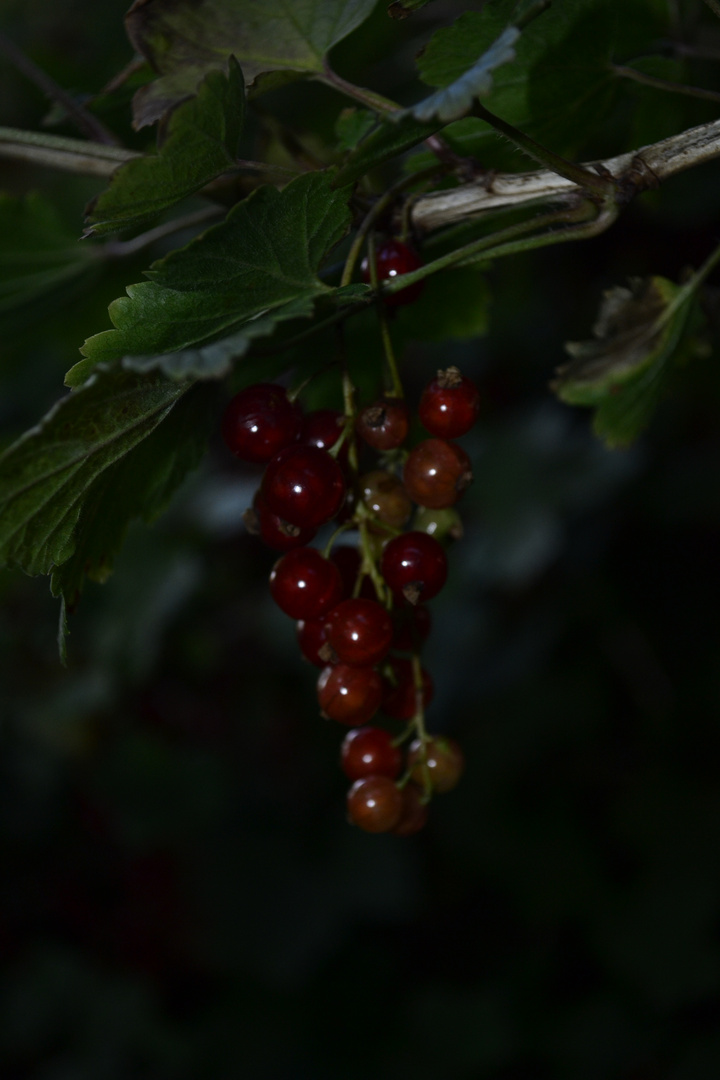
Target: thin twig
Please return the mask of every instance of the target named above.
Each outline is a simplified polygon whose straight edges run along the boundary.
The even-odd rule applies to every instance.
[[[0,157],[19,160],[81,174],[107,178],[122,164],[141,155],[135,152],[102,143],[10,128],[0,127]]]
[[[61,105],[80,131],[90,139],[106,145],[119,146],[119,140],[101,121],[82,106],[47,73],[39,67],[11,40],[0,31],[0,52],[24,75],[31,81],[51,100]]]
[[[133,255],[154,243],[177,232],[206,222],[225,212],[226,208],[217,205],[203,208],[150,229],[127,241],[108,241],[103,246],[103,253],[112,258],[124,258]]]

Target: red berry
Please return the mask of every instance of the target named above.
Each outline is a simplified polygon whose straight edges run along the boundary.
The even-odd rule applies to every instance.
[[[403,762],[403,755],[400,749],[392,744],[392,736],[384,729],[372,726],[366,726],[352,730],[346,735],[341,748],[341,766],[348,778],[354,781],[371,775],[382,775],[394,780],[400,775]]]
[[[403,808],[403,796],[390,778],[383,776],[369,776],[356,781],[349,790],[347,798],[347,808],[350,821],[365,831],[373,833],[387,832],[393,829],[401,819]]]
[[[289,401],[283,388],[269,383],[260,383],[240,391],[230,402],[225,411],[222,423],[222,432],[225,443],[234,454],[243,460],[258,463],[268,462],[278,453],[296,440],[300,432],[302,421],[302,413],[298,405]]]
[[[429,738],[426,744],[427,754],[427,773],[432,790],[437,793],[447,793],[456,786],[464,770],[464,757],[458,743],[452,739],[441,737]],[[416,739],[410,745],[408,757],[408,767],[412,769],[412,780],[423,788],[425,769],[422,763],[422,743]]]
[[[391,831],[396,836],[407,836],[415,834],[423,828],[427,821],[429,812],[427,803],[423,802],[422,791],[412,783],[408,783],[403,790],[403,809],[400,819]]]
[[[456,444],[435,437],[419,443],[410,453],[405,464],[403,478],[407,492],[414,501],[425,507],[440,509],[452,506],[461,496],[473,479],[470,460],[464,450]]]
[[[371,666],[383,658],[389,650],[393,636],[393,621],[387,610],[374,600],[359,598],[343,600],[329,614],[327,620],[327,632],[328,642],[341,662],[355,666]]]
[[[266,545],[277,551],[283,552],[304,546],[311,542],[316,534],[316,529],[303,529],[298,526],[290,524],[271,512],[258,491],[253,499],[253,507],[243,515],[248,531],[259,536]]]
[[[478,417],[480,406],[480,397],[476,386],[471,380],[463,376],[457,367],[451,367],[438,371],[436,378],[430,381],[422,395],[419,406],[419,417],[422,423],[431,434],[441,438],[450,439],[462,436],[472,428]]]
[[[296,619],[315,619],[326,613],[339,602],[342,596],[342,582],[337,567],[313,548],[299,548],[289,552],[277,561],[270,574],[270,588],[273,599],[286,614]]]
[[[323,713],[329,718],[348,726],[353,726],[366,723],[372,718],[380,705],[383,693],[382,679],[378,672],[372,667],[355,667],[340,663],[334,666],[329,665],[320,674],[317,685],[318,699]]]
[[[284,449],[270,461],[263,476],[261,493],[269,509],[286,521],[304,528],[315,528],[333,518],[342,505],[345,495],[345,481],[341,467],[328,453],[313,446],[295,445]]]
[[[372,448],[381,451],[386,451],[398,448],[406,439],[409,429],[409,410],[402,399],[383,399],[375,402],[361,411],[356,420],[356,432]]]
[[[305,415],[300,434],[300,442],[309,445],[328,451],[335,445],[343,432],[345,419],[342,413],[334,410],[325,409],[313,411]],[[337,458],[339,462],[343,463],[347,461],[348,453],[348,443],[345,439],[338,453]]]
[[[387,584],[395,595],[404,597],[413,604],[421,600],[426,601],[437,595],[445,583],[447,576],[447,558],[439,542],[425,533],[411,531],[391,540],[384,548],[381,564],[381,572]]]
[[[383,712],[394,719],[403,720],[408,720],[416,714],[417,708],[417,700],[412,661],[396,657],[391,662],[396,681],[395,687],[388,681],[385,685],[385,694],[382,705]],[[430,674],[423,668],[421,673],[423,686],[423,703],[426,707],[432,701],[434,694],[434,686]]]
[[[419,604],[414,607],[403,606],[395,609],[394,616],[396,628],[392,648],[396,650],[417,652],[430,633],[432,618],[430,610],[426,606]]]
[[[377,278],[380,283],[411,272],[420,268],[423,264],[415,252],[407,245],[396,239],[389,239],[376,247],[376,256]],[[415,302],[424,289],[424,281],[420,281],[395,293],[382,295],[384,302],[391,307],[401,306]],[[369,284],[371,280],[369,262],[367,256],[361,263],[361,273],[364,281]]]
[[[312,664],[323,669],[329,662],[327,656],[321,656],[320,652],[327,644],[327,638],[325,617],[317,619],[304,619],[297,622],[297,634],[298,642],[302,655]]]

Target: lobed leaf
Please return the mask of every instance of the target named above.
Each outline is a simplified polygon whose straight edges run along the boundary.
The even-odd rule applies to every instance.
[[[595,407],[594,429],[611,448],[630,444],[650,421],[664,387],[670,361],[678,346],[691,306],[689,298],[674,309],[671,305],[680,292],[680,287],[661,277],[631,282],[631,288],[615,287],[605,293],[591,341],[566,344],[565,348],[572,358],[571,362],[558,368],[552,387],[565,403]]]
[[[260,73],[285,70],[320,74],[327,53],[370,15],[378,0],[136,0],[126,17],[127,32],[136,50],[149,61],[161,77],[138,92],[134,100],[135,126],[140,127],[152,123],[194,90],[200,79],[208,70],[224,66],[229,54],[238,58],[248,84],[252,84]]]
[[[88,206],[87,217],[91,227],[86,232],[100,234],[141,225],[202,187],[234,165],[238,156],[245,111],[245,93],[242,73],[235,57],[229,57],[227,72],[217,70],[209,71],[198,87],[196,96],[178,106],[169,117],[166,134],[158,153],[136,158],[121,166],[113,176],[109,188]]]
[[[427,122],[435,118],[447,123],[460,118],[468,112],[476,98],[489,96],[493,86],[493,70],[515,59],[514,45],[520,36],[520,32],[515,26],[507,26],[500,35],[482,55],[457,79],[414,106],[410,111],[418,121]]]
[[[157,374],[149,377],[123,371],[100,371],[84,387],[61,400],[42,421],[0,455],[0,565],[19,568],[32,575],[51,573],[80,552],[83,558],[72,573],[76,584],[85,573],[98,578],[105,574],[128,521],[134,516],[155,516],[187,467],[189,448],[195,437],[190,426],[159,456],[138,449],[166,421],[188,389],[188,384],[177,385]]]
[[[152,280],[127,287],[127,295],[110,304],[110,316],[116,328],[89,338],[81,350],[85,357],[67,375],[68,385],[79,385],[97,363],[184,350],[231,329],[238,330],[254,316],[277,309],[290,302],[311,298],[333,291],[319,280],[316,273],[330,248],[340,240],[350,225],[347,190],[332,190],[328,173],[309,173],[295,179],[281,191],[269,186],[258,189],[233,209],[224,221],[153,265],[148,275]]]

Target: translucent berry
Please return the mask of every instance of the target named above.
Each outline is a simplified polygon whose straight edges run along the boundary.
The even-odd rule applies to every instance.
[[[372,667],[355,667],[341,663],[334,666],[328,665],[320,674],[317,686],[318,699],[322,712],[329,718],[351,727],[367,723],[374,716],[380,705],[383,694],[382,676]]]
[[[451,791],[457,784],[464,770],[464,757],[458,743],[454,739],[435,737],[427,740],[427,761],[425,767],[422,762],[422,745],[420,740],[414,740],[409,748],[408,767],[412,769],[411,779],[420,786],[424,787],[426,770],[433,793],[445,793]]]
[[[392,619],[388,611],[375,600],[359,598],[343,600],[327,616],[327,641],[341,662],[355,666],[371,666],[386,656],[392,642],[394,629]]]
[[[393,528],[400,529],[407,523],[412,511],[412,503],[400,479],[395,475],[384,470],[373,470],[359,477],[358,485],[363,502],[379,521]],[[387,536],[387,531],[377,528],[379,534]]]
[[[316,534],[316,529],[301,528],[284,521],[270,511],[260,493],[256,492],[253,502],[253,507],[245,512],[243,519],[249,532],[260,537],[265,544],[274,550],[284,552],[306,545],[311,542]]]
[[[403,478],[406,489],[411,498],[424,507],[439,509],[450,507],[458,500],[472,481],[472,472],[470,460],[464,450],[458,444],[435,438],[420,442],[410,453],[405,464]]]
[[[420,268],[423,264],[413,249],[399,240],[392,238],[378,245],[376,249],[376,257],[377,277],[379,282],[389,281],[401,275],[409,273]],[[402,306],[415,302],[423,291],[425,281],[420,281],[395,293],[383,295],[384,302],[390,307]],[[361,273],[365,283],[371,283],[369,262],[366,256],[361,265]]]
[[[408,783],[402,791],[403,799],[403,808],[400,819],[391,831],[396,836],[410,836],[421,830],[427,822],[429,811],[427,803],[423,801],[423,795],[420,789],[412,783]]]
[[[413,529],[424,532],[447,545],[451,542],[462,538],[464,531],[461,516],[453,507],[441,509],[435,509],[419,506],[414,516],[412,524]]]
[[[305,528],[315,528],[333,518],[342,506],[345,495],[345,479],[341,468],[337,461],[326,452],[314,446],[304,445],[293,445],[280,452],[269,462],[262,480],[261,493],[269,509],[287,522]]]
[[[299,438],[301,443],[314,446],[329,452],[337,442],[343,432],[345,420],[343,414],[337,411],[327,409],[313,411],[306,414],[303,420]],[[346,439],[342,444],[336,458],[342,465],[347,461],[348,453],[348,444]]]
[[[305,659],[315,666],[323,668],[329,663],[326,627],[325,617],[317,619],[302,619],[297,622],[297,634],[298,642],[301,652]]]
[[[457,367],[452,366],[446,369],[438,371],[436,376],[427,386],[422,394],[419,406],[419,418],[431,435],[446,439],[452,439],[462,436],[472,428],[478,417],[480,406],[480,397],[476,385],[469,379],[462,375]]]
[[[447,576],[447,560],[444,550],[437,540],[425,533],[411,531],[391,540],[384,548],[381,564],[381,572],[387,584],[396,596],[403,596],[413,604],[433,598],[444,586]]]
[[[373,833],[389,832],[397,825],[401,818],[403,810],[403,796],[390,778],[378,775],[365,777],[356,781],[349,790],[347,798],[347,808],[350,821],[365,831]]]
[[[342,583],[339,571],[333,563],[326,559],[314,548],[299,548],[289,552],[277,561],[270,575],[270,589],[272,597],[283,612],[295,619],[315,619],[329,612],[342,598]]]
[[[392,670],[396,685],[386,680],[382,709],[385,714],[395,719],[402,720],[409,720],[417,713],[417,699],[412,662],[408,659],[394,658],[391,662]],[[434,694],[434,687],[432,679],[428,671],[422,668],[423,703],[425,707],[432,701]]]
[[[393,745],[392,736],[384,729],[372,726],[366,726],[351,730],[346,736],[341,747],[341,767],[350,780],[357,780],[372,775],[382,775],[394,780],[400,775],[403,763],[403,755],[400,749]]]
[[[356,431],[366,444],[379,451],[388,451],[400,447],[407,437],[409,429],[409,410],[402,399],[388,399],[379,400],[362,410],[356,419]]]
[[[234,454],[243,460],[256,463],[266,463],[287,446],[295,442],[299,435],[302,422],[302,413],[298,405],[289,401],[284,388],[268,383],[260,383],[240,391],[230,402],[225,411],[222,423],[222,432],[225,443]]]

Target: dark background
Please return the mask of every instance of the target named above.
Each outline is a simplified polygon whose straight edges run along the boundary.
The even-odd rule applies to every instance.
[[[462,741],[468,770],[457,792],[435,799],[427,831],[409,840],[364,835],[344,822],[344,780],[336,763],[341,730],[317,717],[313,671],[298,658],[292,623],[272,607],[265,582],[274,556],[245,534],[240,518],[259,478],[230,460],[218,440],[157,527],[133,529],[109,584],[89,587],[71,627],[69,668],[60,668],[55,643],[57,607],[43,582],[0,573],[0,958],[0,1041],[6,1080],[158,1080],[237,1077],[325,1080],[404,1076],[466,1080],[715,1080],[720,1066],[719,834],[720,577],[719,376],[715,341],[702,325],[649,431],[630,451],[609,452],[591,435],[588,416],[558,404],[546,386],[566,341],[587,337],[602,290],[635,274],[679,275],[720,241],[717,164],[681,176],[633,207],[600,239],[498,264],[490,273],[490,333],[476,341],[410,348],[406,366],[411,401],[438,364],[457,363],[480,384],[485,406],[477,432],[462,440],[475,463],[476,481],[461,506],[467,535],[452,548],[449,586],[433,604],[434,628],[425,656],[438,686],[428,723]],[[29,325],[0,351],[0,418],[5,442],[31,424],[61,393],[62,379],[84,337],[107,326],[106,306],[148,263],[120,269],[39,326]],[[131,58],[120,24],[125,3],[4,3],[4,28],[70,90],[92,93]],[[15,193],[39,186],[73,221],[98,184],[5,164],[2,185]],[[41,96],[3,63],[0,67],[3,124],[37,128],[47,108]],[[365,41],[404,33],[408,57],[431,21],[387,29],[381,7]],[[126,103],[104,113],[129,138]],[[318,91],[317,108],[337,109],[337,100]]]

